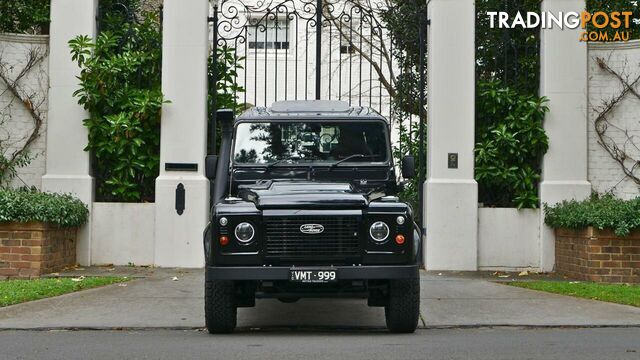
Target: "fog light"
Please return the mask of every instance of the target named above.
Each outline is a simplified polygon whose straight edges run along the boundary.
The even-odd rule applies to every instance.
[[[397,222],[397,224],[402,225],[405,223],[405,218],[402,216],[398,216],[396,220]]]
[[[220,218],[219,222],[221,226],[226,226],[228,223],[228,219],[225,217],[221,217],[223,218]]]
[[[401,245],[405,243],[405,237],[401,234],[400,234],[395,237],[395,242],[399,245]]]
[[[225,246],[229,244],[229,237],[227,236],[220,236],[219,241],[220,245]]]

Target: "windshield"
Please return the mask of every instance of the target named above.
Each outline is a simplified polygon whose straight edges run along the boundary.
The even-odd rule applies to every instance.
[[[281,162],[286,164],[309,163],[334,163],[342,160],[346,163],[351,162],[386,163],[389,158],[386,125],[382,122],[377,121],[365,122],[360,121],[347,123],[308,121],[310,122],[271,122],[241,123],[237,125],[235,140],[234,161],[238,164],[270,164]]]

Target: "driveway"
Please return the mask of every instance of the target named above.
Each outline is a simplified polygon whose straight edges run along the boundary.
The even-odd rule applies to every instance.
[[[114,285],[8,307],[0,309],[0,329],[44,329],[59,328],[98,329],[136,329],[149,328],[190,329],[203,327],[203,270],[152,269],[148,270],[130,270],[132,275],[143,276],[123,285]],[[640,326],[640,308],[568,297],[507,286],[476,277],[422,273],[421,282],[421,328],[503,326]],[[383,329],[385,325],[383,308],[368,308],[363,300],[304,299],[292,305],[270,300],[258,300],[256,308],[241,308],[238,312],[238,325],[240,329],[268,329],[305,328],[318,330],[329,329]],[[89,275],[91,268],[83,273]]]

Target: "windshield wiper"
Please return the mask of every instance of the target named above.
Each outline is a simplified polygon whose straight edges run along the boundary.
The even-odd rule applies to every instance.
[[[363,158],[374,157],[370,155],[369,156],[361,154],[354,154],[349,156],[348,156],[345,158],[334,163],[330,166],[330,169],[334,169],[335,168],[340,164],[350,160],[359,158]]]
[[[269,164],[266,166],[266,170],[269,171],[275,167],[279,164],[284,163],[284,162],[293,160],[294,161],[298,161],[301,159],[299,158],[290,158],[288,159],[281,159]]]
[[[277,165],[289,160],[290,159],[281,159],[269,164],[266,167],[266,169],[267,171],[272,169],[273,168]]]

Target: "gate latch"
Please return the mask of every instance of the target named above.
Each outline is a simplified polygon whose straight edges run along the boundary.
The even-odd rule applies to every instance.
[[[177,186],[176,190],[175,199],[175,208],[178,215],[182,215],[184,213],[185,207],[185,188],[183,184],[179,183]]]

